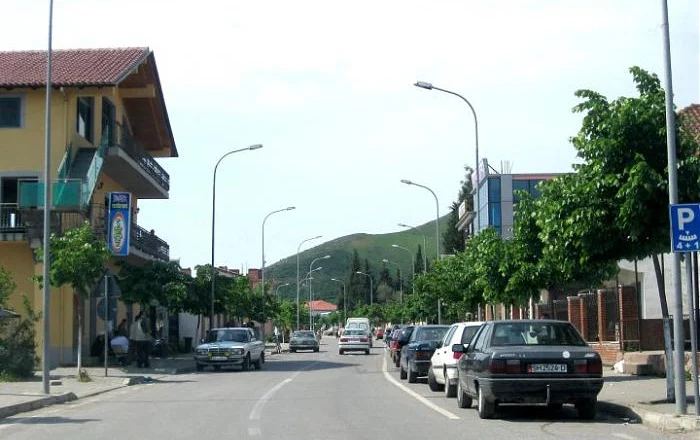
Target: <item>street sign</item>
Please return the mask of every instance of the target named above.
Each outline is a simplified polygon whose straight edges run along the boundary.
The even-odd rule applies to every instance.
[[[700,250],[700,204],[675,204],[670,206],[670,217],[672,241],[672,252],[692,252]]]

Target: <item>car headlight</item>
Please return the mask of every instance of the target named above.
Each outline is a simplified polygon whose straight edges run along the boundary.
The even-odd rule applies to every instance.
[[[244,353],[244,349],[240,348],[234,348],[229,350],[230,354],[237,355],[241,355]]]
[[[199,355],[206,355],[208,351],[207,349],[198,349],[200,348],[196,349],[196,354]]]

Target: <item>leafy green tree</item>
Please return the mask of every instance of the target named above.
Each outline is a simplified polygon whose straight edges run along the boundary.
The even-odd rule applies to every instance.
[[[14,292],[16,285],[11,275],[4,267],[0,266],[0,308],[4,308],[10,296]]]
[[[424,272],[425,270],[425,265],[422,246],[419,243],[418,248],[415,257],[414,273],[416,274],[420,274]]]
[[[365,276],[356,273],[361,270],[359,254],[356,249],[353,249],[353,254],[351,262],[349,277],[348,276],[347,293],[348,305],[349,309],[354,308],[356,304],[363,302],[364,295],[366,291],[365,286],[366,281]]]
[[[126,263],[122,264],[118,276],[120,286],[123,291],[121,300],[128,304],[138,303],[145,306],[155,300],[170,311],[175,313],[183,311],[187,311],[188,299],[190,292],[191,277],[183,273],[178,263],[172,262],[151,261],[142,266],[137,266]]]
[[[461,182],[461,186],[458,195],[457,201],[452,204],[448,225],[442,236],[443,250],[445,254],[455,254],[464,251],[466,235],[465,232],[457,229],[457,225],[459,218],[459,208],[462,202],[466,202],[467,211],[473,211],[473,202],[471,194],[473,188],[471,182],[472,168],[465,166],[465,178]]]
[[[52,234],[50,238],[51,259],[50,270],[50,284],[55,287],[70,285],[78,297],[76,314],[78,319],[77,377],[80,377],[82,353],[82,344],[83,328],[82,321],[84,300],[103,274],[105,266],[110,257],[110,253],[105,242],[96,236],[89,223],[85,222],[81,227],[69,230],[63,235]],[[39,257],[43,259],[43,249],[39,249]],[[40,283],[44,281],[39,278]]]

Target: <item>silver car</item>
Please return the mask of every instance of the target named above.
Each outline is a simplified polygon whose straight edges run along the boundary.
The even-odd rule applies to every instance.
[[[364,351],[367,356],[370,352],[370,344],[371,338],[369,334],[366,330],[359,328],[345,329],[339,339],[339,354],[342,355],[348,351]]]
[[[209,331],[206,338],[195,350],[194,358],[197,370],[201,371],[205,366],[212,366],[216,371],[222,367],[239,366],[246,372],[252,364],[258,371],[264,362],[264,343],[256,338],[252,329],[242,327],[238,328],[216,328]]]
[[[311,350],[314,352],[318,352],[320,347],[319,346],[319,342],[315,335],[313,331],[302,330],[302,331],[294,331],[290,340],[289,347],[290,352],[295,352],[299,350]]]

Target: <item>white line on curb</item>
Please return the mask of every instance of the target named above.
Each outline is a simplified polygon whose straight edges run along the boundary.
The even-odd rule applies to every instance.
[[[387,370],[387,366],[386,355],[383,355],[383,372],[386,379],[393,384],[429,408],[443,415],[449,419],[454,420],[458,420],[461,418],[451,412],[444,409],[430,401],[404,385],[394,378]]]

